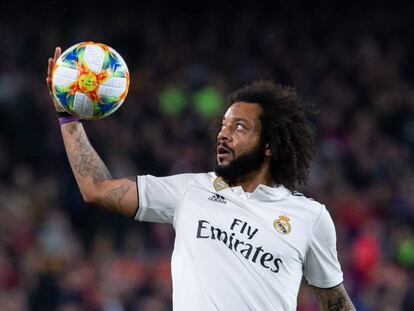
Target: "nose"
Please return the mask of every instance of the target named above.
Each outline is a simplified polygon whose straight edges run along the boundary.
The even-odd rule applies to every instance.
[[[222,126],[217,136],[217,140],[218,142],[223,141],[231,141],[231,137],[230,132],[227,126]]]

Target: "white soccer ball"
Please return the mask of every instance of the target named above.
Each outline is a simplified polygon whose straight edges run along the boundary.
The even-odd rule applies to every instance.
[[[100,119],[108,116],[115,112],[123,103],[127,95],[130,81],[129,72],[126,63],[118,53],[113,49],[105,44],[89,42],[83,42],[72,46],[61,54],[53,68],[51,85],[52,93],[61,107],[71,114],[79,117],[82,119]]]

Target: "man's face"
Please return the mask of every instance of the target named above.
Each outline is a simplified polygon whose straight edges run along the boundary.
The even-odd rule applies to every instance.
[[[257,104],[241,102],[236,102],[228,109],[223,118],[221,129],[217,137],[217,166],[216,173],[231,182],[236,180],[241,177],[259,169],[265,158],[265,148],[261,138],[261,132],[262,128],[260,118],[263,109]]]

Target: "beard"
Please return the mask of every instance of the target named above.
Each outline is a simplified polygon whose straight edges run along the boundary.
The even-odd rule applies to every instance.
[[[229,163],[225,165],[221,165],[217,164],[215,171],[216,175],[222,177],[227,184],[233,185],[242,179],[255,171],[259,170],[265,159],[265,145],[261,140],[254,149],[248,152],[241,155],[234,159]]]

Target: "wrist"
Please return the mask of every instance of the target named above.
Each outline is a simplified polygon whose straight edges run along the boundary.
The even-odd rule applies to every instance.
[[[62,125],[66,123],[73,122],[80,122],[81,120],[79,117],[72,115],[69,113],[65,111],[62,112],[60,111],[57,112],[58,117],[58,121],[59,125]]]

